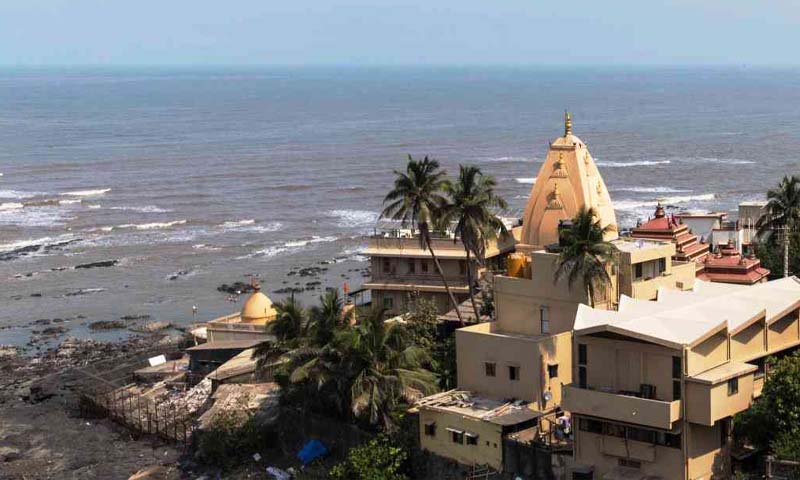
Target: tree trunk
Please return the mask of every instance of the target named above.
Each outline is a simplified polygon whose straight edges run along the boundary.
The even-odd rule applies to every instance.
[[[458,308],[458,304],[454,296],[449,287],[438,259],[435,254],[432,246],[431,242],[427,242],[428,244],[428,249],[432,257],[434,264],[449,297],[458,318],[460,326],[464,326],[463,317],[462,319],[461,313]]]
[[[784,258],[784,277],[789,277],[789,231],[788,227],[784,226],[783,236]]]
[[[474,292],[472,286],[473,285],[471,267],[470,250],[465,248],[466,254],[467,272],[467,278],[469,289],[470,300],[472,305],[476,323],[480,323],[480,314],[474,298]]]

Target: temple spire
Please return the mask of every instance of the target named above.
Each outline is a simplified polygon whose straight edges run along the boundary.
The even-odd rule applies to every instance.
[[[571,135],[572,133],[572,127],[571,116],[569,112],[565,110],[565,136]]]

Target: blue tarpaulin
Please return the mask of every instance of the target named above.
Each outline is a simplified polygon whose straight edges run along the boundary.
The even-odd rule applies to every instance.
[[[306,443],[298,453],[297,456],[301,461],[303,465],[307,465],[316,459],[326,455],[328,451],[327,447],[320,441],[316,439],[312,439]]]

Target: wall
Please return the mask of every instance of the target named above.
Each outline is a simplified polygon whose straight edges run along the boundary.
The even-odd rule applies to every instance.
[[[725,330],[723,330],[701,343],[690,348],[688,352],[687,367],[689,376],[705,371],[722,364],[728,360],[728,336]]]
[[[656,386],[656,400],[673,401],[672,382],[672,356],[680,356],[680,351],[648,343],[596,337],[591,335],[575,337],[575,362],[573,376],[578,379],[577,344],[587,344],[587,383],[590,388],[612,391],[639,391],[641,384],[648,384]]]
[[[480,464],[487,464],[498,470],[502,470],[502,427],[491,423],[449,412],[438,411],[423,407],[419,413],[420,446],[424,449],[467,465]],[[478,435],[477,445],[459,444],[452,442],[451,434],[446,428],[452,428],[466,432],[470,432]],[[435,422],[436,426],[435,436],[425,435],[425,425],[430,422]]]
[[[534,408],[552,408],[560,401],[561,385],[571,383],[571,333],[566,332],[557,336],[530,338],[493,333],[498,325],[491,323],[484,323],[456,330],[456,342],[458,369],[458,387],[497,399],[515,398],[534,403]],[[553,395],[553,400],[546,405],[540,405],[543,380]],[[558,364],[558,378],[547,378],[547,364]],[[519,366],[519,380],[509,380],[508,366]],[[485,362],[495,362],[496,373],[494,377],[486,376]]]
[[[689,446],[689,479],[728,478],[724,476],[715,476],[724,474],[724,453],[721,447],[721,436],[719,422],[711,426],[706,426],[691,424],[684,425],[690,434],[688,438]]]
[[[795,342],[798,340],[798,317],[796,311],[768,325],[767,333],[768,337],[768,348],[772,353]]]
[[[624,439],[597,434],[576,429],[575,434],[575,457],[578,464],[593,465],[595,469],[594,479],[602,479],[603,475],[617,468],[620,458],[633,458],[625,455],[628,451],[640,459],[649,455],[653,460],[649,461],[641,460],[641,472],[645,475],[651,475],[656,478],[661,478],[670,480],[684,478],[683,457],[681,449],[650,444],[629,440],[626,448]],[[618,453],[618,455],[612,455],[608,453]]]
[[[754,387],[754,373],[738,376],[738,393],[728,396],[728,384],[727,380],[712,385],[690,381],[686,382],[687,421],[708,426],[713,425],[717,420],[734,415],[749,408],[752,402]]]
[[[765,321],[762,319],[754,323],[732,336],[730,341],[731,355],[731,360],[745,361],[766,353],[766,346]]]
[[[577,307],[579,303],[589,304],[585,288],[576,282],[570,289],[567,280],[555,281],[558,255],[540,251],[532,252],[531,279],[515,278],[504,276],[495,276],[494,293],[497,323],[503,331],[529,335],[542,334],[540,310],[542,306],[548,307],[550,322],[549,333],[553,334],[572,330]]]

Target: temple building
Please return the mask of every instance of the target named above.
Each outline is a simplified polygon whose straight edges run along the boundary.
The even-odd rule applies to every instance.
[[[206,325],[208,342],[263,340],[273,340],[274,338],[268,331],[268,323],[276,319],[277,313],[271,300],[262,292],[258,284],[254,284],[254,291],[246,300],[241,311],[209,321]]]
[[[706,281],[750,285],[766,281],[770,271],[762,268],[759,260],[752,255],[748,257],[741,254],[739,249],[743,242],[745,231],[739,221],[728,221],[726,213],[689,213],[666,215],[663,206],[659,203],[652,218],[634,228],[631,233],[632,238],[670,241],[677,247],[673,260],[681,262],[693,261],[696,266],[696,278]],[[695,228],[702,233],[701,239],[694,233]]]
[[[718,247],[716,254],[708,255],[703,261],[703,269],[698,273],[697,278],[705,281],[751,285],[766,282],[770,271],[762,267],[759,259],[752,254],[748,257],[741,254],[736,248],[731,240],[728,245]]]
[[[652,218],[632,229],[631,237],[672,242],[676,247],[675,260],[682,261],[693,261],[697,263],[697,269],[702,270],[703,266],[702,262],[709,253],[710,246],[693,233],[689,226],[679,221],[676,216],[667,216],[663,207],[659,202]]]
[[[561,405],[572,414],[574,429],[574,457],[578,465],[571,478],[653,480],[731,478],[732,420],[735,415],[749,408],[762,391],[768,368],[767,357],[792,351],[800,345],[800,282],[795,276],[752,286],[728,285],[699,281],[690,293],[667,288],[660,292],[657,301],[643,301],[622,296],[618,311],[606,311],[581,305],[574,326],[572,383],[564,385]]]
[[[565,134],[552,142],[529,195],[529,200],[524,213],[522,234],[518,251],[531,251],[558,242],[558,226],[560,221],[572,219],[581,208],[593,208],[598,216],[602,227],[612,226],[607,234],[606,240],[617,238],[617,224],[615,214],[607,188],[587,147],[582,140],[572,133],[572,124],[570,114],[565,112]]]
[[[548,438],[548,448],[558,449],[560,444],[554,433],[566,417],[560,407],[562,386],[573,382],[572,329],[580,305],[592,305],[598,309],[614,309],[621,294],[652,300],[663,289],[691,290],[694,285],[695,262],[672,262],[676,245],[667,241],[618,238],[614,210],[604,183],[584,143],[572,133],[571,117],[566,115],[564,135],[553,141],[527,204],[518,252],[508,257],[507,275],[493,275],[495,321],[472,325],[455,330],[458,389],[422,399],[418,404],[421,448],[465,464],[485,464],[498,471],[525,474],[537,465],[524,466],[511,459],[532,458],[518,453],[531,445],[528,440]],[[566,278],[556,279],[563,230],[580,208],[594,209],[603,226],[612,226],[607,236],[618,252],[619,262],[606,266],[611,281],[591,295],[581,280],[570,286]]]

